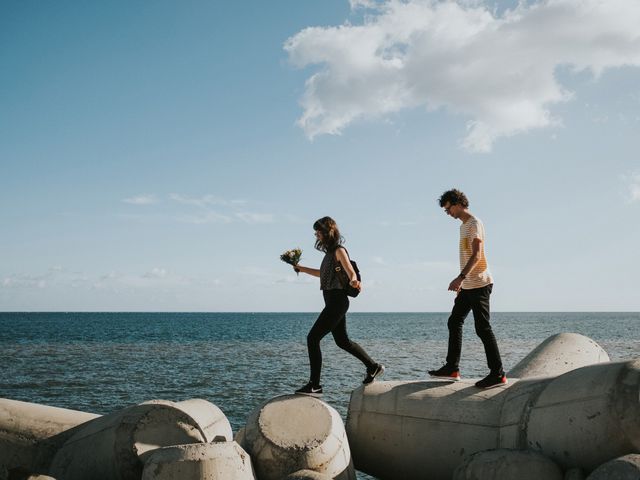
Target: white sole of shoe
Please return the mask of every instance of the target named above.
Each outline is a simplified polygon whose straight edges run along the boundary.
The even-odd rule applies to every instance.
[[[298,392],[294,392],[294,394],[299,395],[309,396],[319,398],[323,396],[323,393],[308,393]]]

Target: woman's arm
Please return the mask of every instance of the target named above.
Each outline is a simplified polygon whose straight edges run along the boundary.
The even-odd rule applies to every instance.
[[[302,266],[300,265],[296,265],[298,266],[293,266],[294,270],[308,274],[316,277],[320,277],[320,270],[318,269],[311,268]]]
[[[342,266],[345,270],[350,281],[350,285],[355,288],[360,289],[361,287],[360,283],[357,279],[356,273],[352,266],[345,249],[343,248],[338,248],[336,251],[336,256]]]

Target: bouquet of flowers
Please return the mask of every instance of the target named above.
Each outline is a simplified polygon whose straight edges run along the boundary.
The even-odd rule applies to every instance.
[[[302,250],[298,248],[294,249],[288,250],[283,253],[280,257],[282,261],[295,267],[299,262],[302,254]],[[295,269],[296,273],[300,273],[298,269]]]

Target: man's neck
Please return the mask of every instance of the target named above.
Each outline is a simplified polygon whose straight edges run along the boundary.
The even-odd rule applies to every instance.
[[[470,211],[466,209],[462,211],[459,217],[463,224],[467,222],[472,216],[471,212],[468,212]]]

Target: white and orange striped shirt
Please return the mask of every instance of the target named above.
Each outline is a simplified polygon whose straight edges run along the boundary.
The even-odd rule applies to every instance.
[[[460,226],[460,241],[459,245],[460,259],[460,270],[462,271],[472,255],[473,250],[472,245],[474,239],[477,238],[482,241],[479,253],[478,263],[466,276],[461,285],[461,289],[473,289],[483,287],[493,283],[493,279],[489,268],[484,249],[485,241],[485,233],[484,226],[481,220],[472,215],[469,219]]]

